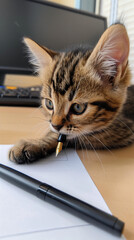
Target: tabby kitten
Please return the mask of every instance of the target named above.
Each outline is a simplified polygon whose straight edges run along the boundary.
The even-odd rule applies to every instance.
[[[39,45],[30,39],[27,38],[23,39],[31,54],[31,60],[39,74],[42,81],[42,90],[41,94],[43,111],[46,118],[50,125],[50,129],[49,133],[39,140],[21,141],[10,150],[9,155],[10,160],[20,163],[29,163],[46,156],[56,150],[57,140],[59,133],[65,134],[67,137],[68,147],[72,147],[81,148],[81,146],[89,149],[116,148],[126,146],[134,141],[134,136],[133,132],[134,128],[134,103],[133,98],[134,86],[128,88],[130,81],[130,72],[128,64],[129,46],[129,39],[125,27],[121,24],[116,24],[111,26],[104,32],[93,51],[88,50],[83,48],[65,52],[55,52]]]

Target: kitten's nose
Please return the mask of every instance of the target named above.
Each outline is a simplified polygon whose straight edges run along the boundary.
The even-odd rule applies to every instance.
[[[56,125],[52,124],[52,127],[56,129],[58,131],[63,127],[63,123],[62,125]]]

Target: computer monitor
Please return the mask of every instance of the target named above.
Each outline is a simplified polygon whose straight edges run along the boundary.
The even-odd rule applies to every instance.
[[[30,38],[42,45],[54,50],[60,50],[72,46],[80,44],[89,44],[92,46],[94,46],[106,28],[106,18],[82,11],[52,3],[42,0],[0,0],[0,67],[1,83],[2,81],[3,74],[9,73],[26,74],[33,74],[32,66],[28,62],[28,58],[24,49],[24,45],[22,42],[23,37],[25,36]]]

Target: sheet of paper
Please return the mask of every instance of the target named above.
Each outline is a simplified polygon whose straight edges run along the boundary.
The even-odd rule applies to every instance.
[[[72,240],[76,239],[81,240],[91,239],[115,240],[119,238],[109,233],[90,224],[88,224],[84,221],[64,211],[41,200],[19,188],[1,179],[0,180],[0,239],[23,240],[45,239],[50,240],[57,239]],[[8,151],[11,146],[7,145],[0,145],[0,162],[24,173],[43,182],[45,182],[55,187],[72,195],[109,213],[111,213],[102,197],[87,172],[77,154],[74,150],[70,150],[62,151],[57,158],[53,155],[45,159],[43,159],[30,165],[18,165],[8,160]],[[120,239],[124,239],[123,235]]]

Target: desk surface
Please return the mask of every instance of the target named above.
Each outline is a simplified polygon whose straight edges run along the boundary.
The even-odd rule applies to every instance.
[[[82,161],[93,180],[103,197],[113,214],[125,222],[125,228],[124,233],[125,237],[129,240],[134,240],[134,145],[129,146],[129,147],[117,150],[94,151],[88,150],[79,150],[78,153]],[[14,144],[19,140],[23,138],[34,138],[39,137],[39,135],[46,131],[46,124],[42,113],[39,108],[0,107],[0,144]]]

